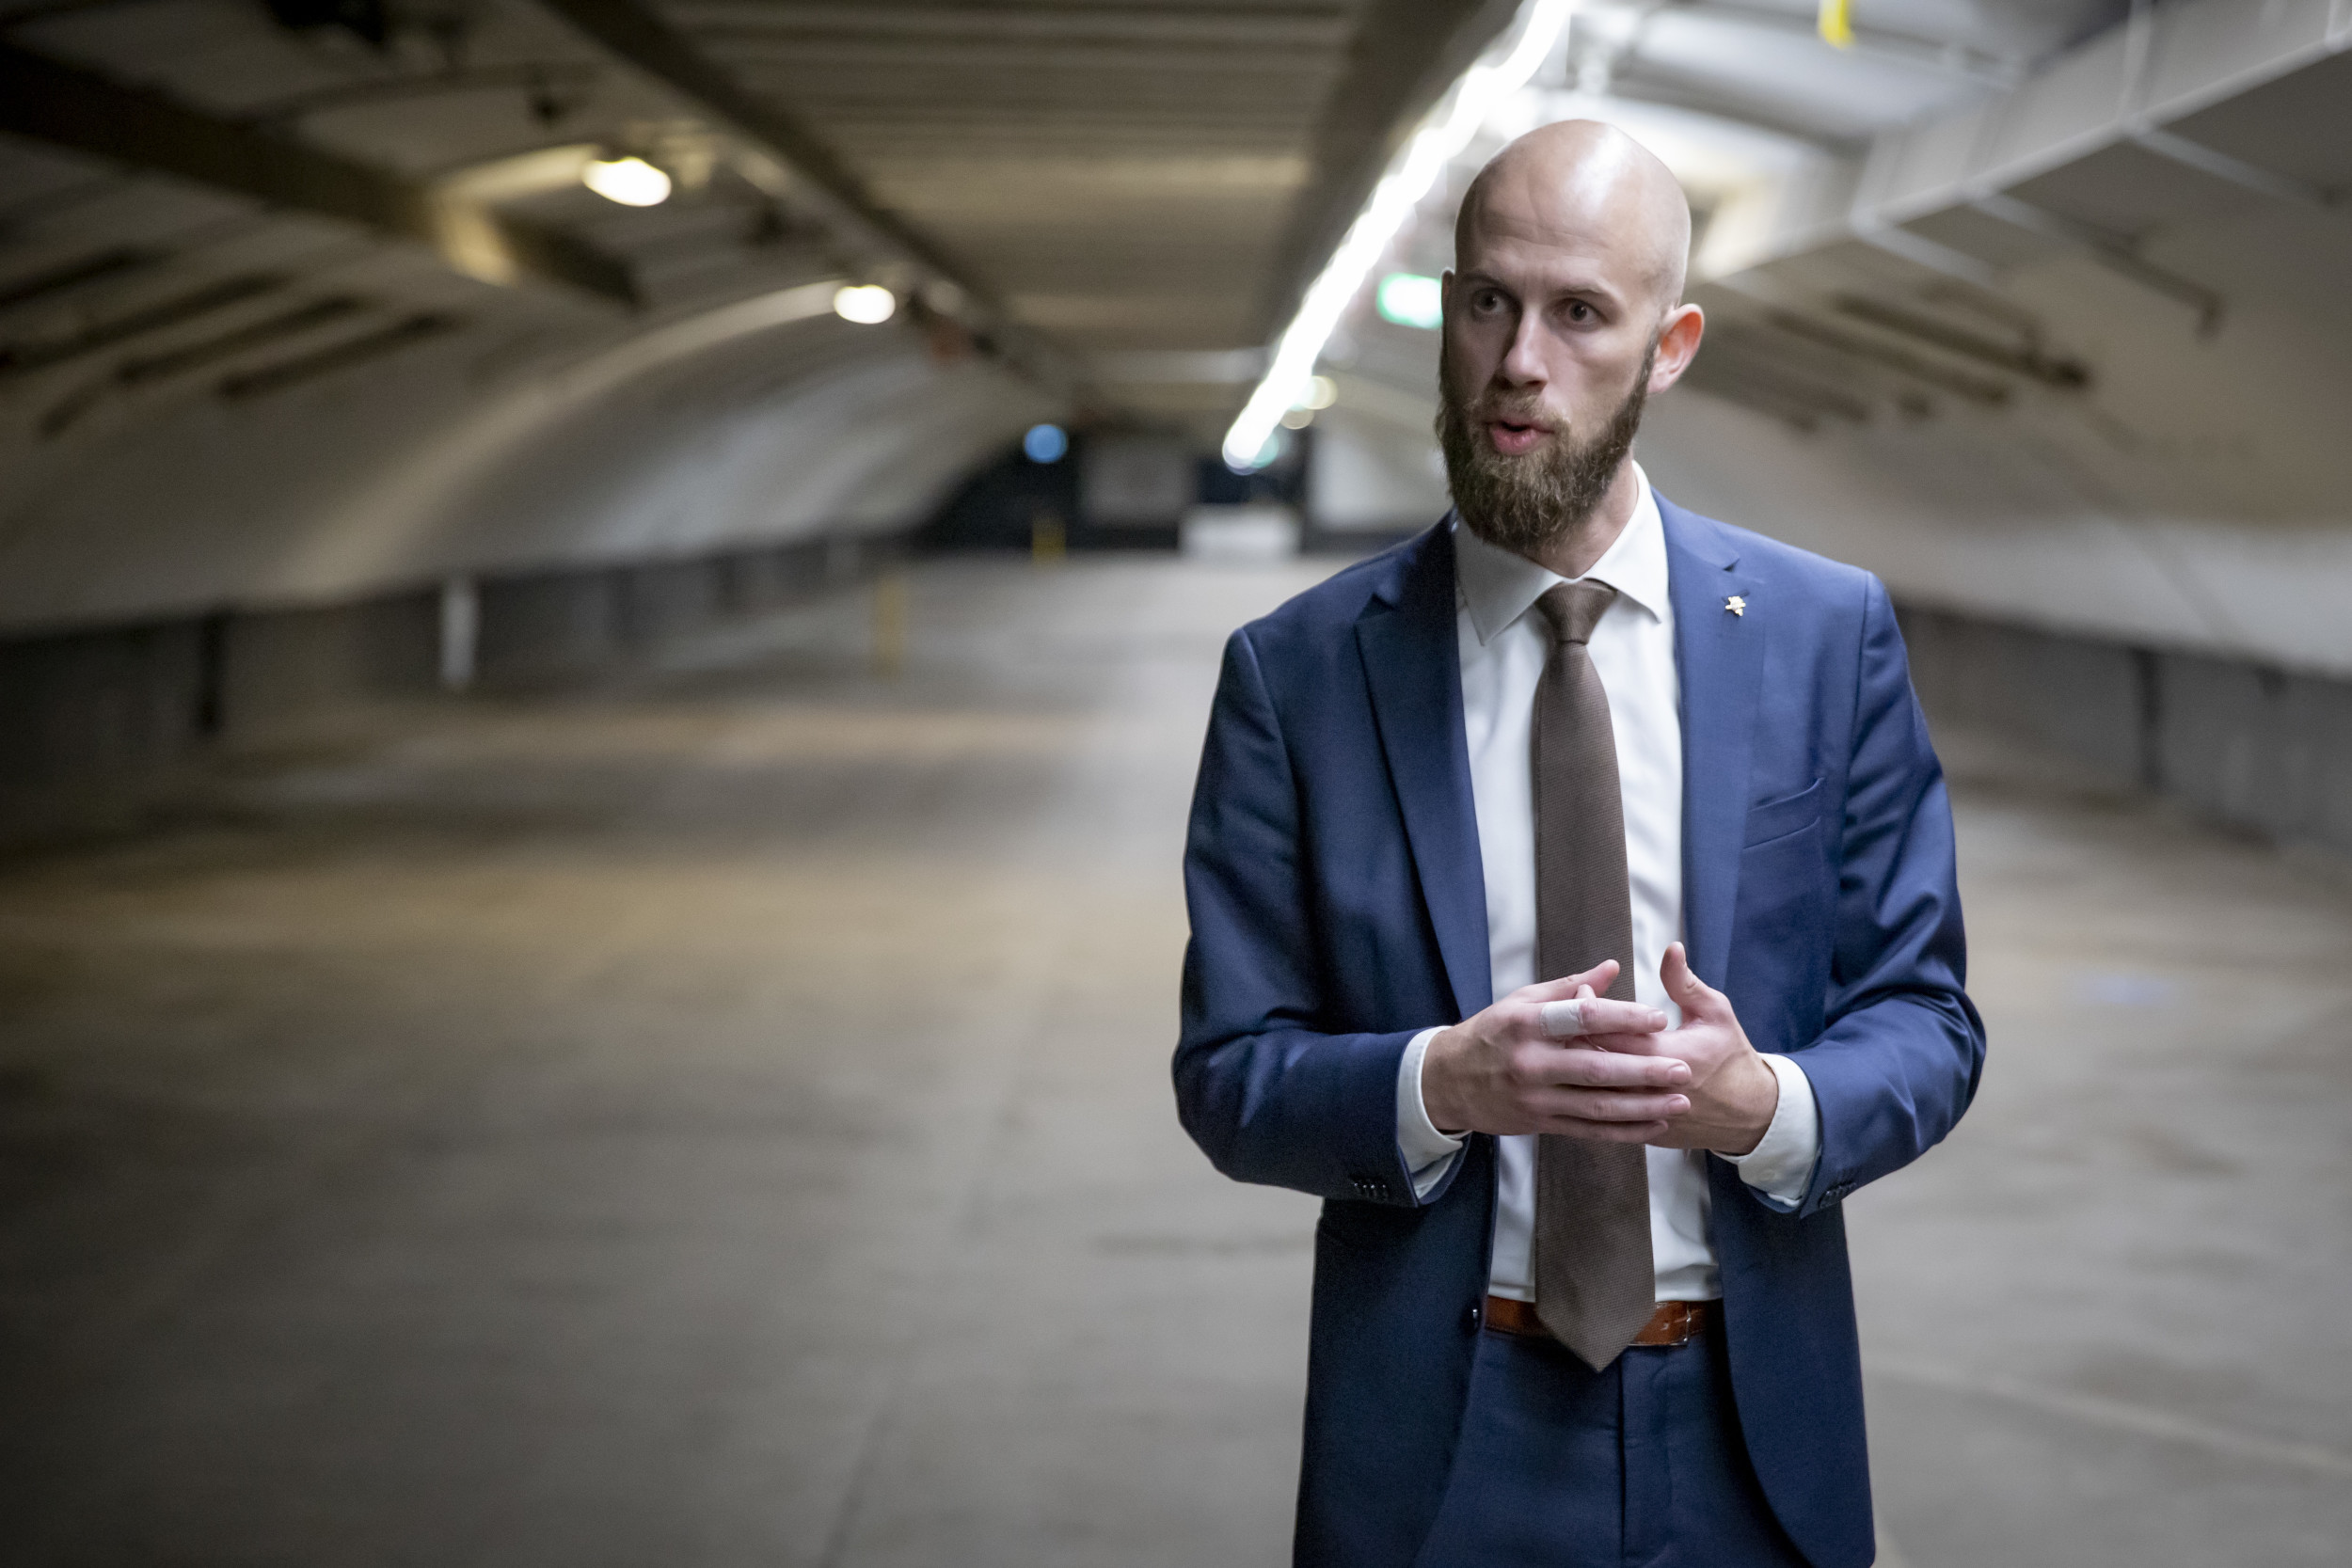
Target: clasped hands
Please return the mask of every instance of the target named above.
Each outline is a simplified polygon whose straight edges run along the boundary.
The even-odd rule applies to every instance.
[[[1576,975],[1525,987],[1433,1037],[1423,1058],[1421,1091],[1432,1124],[1448,1132],[1546,1133],[1743,1155],[1756,1148],[1778,1104],[1778,1078],[1750,1043],[1726,998],[1696,978],[1678,942],[1668,946],[1660,976],[1685,1021],[1670,1030],[1666,1014],[1646,1006],[1600,996],[1619,972],[1615,959]]]

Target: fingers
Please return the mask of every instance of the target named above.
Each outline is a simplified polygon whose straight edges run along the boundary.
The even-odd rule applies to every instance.
[[[1587,996],[1573,1000],[1544,1002],[1536,1009],[1542,1035],[1551,1038],[1628,1033],[1651,1033],[1666,1029],[1669,1021],[1664,1014],[1645,1005]]]
[[[1585,1033],[1586,1022],[1583,1000],[1580,1000],[1546,1002],[1540,1005],[1541,1026],[1545,1035],[1554,1037],[1566,1037]]]
[[[1617,1090],[1558,1089],[1529,1097],[1528,1108],[1546,1123],[1577,1122],[1611,1127],[1664,1125],[1690,1111],[1690,1101],[1681,1094],[1641,1093]]]
[[[1581,987],[1589,987],[1596,995],[1605,992],[1615,978],[1620,967],[1615,959],[1608,959],[1592,969],[1558,979],[1537,982],[1517,993],[1520,999],[1534,1002],[1575,999]]]
[[[1528,1088],[1561,1087],[1612,1089],[1667,1089],[1679,1087],[1691,1082],[1692,1072],[1687,1063],[1675,1057],[1620,1053],[1587,1047],[1546,1048],[1525,1048],[1522,1060],[1515,1064]]]
[[[1595,989],[1588,983],[1578,983],[1573,1000],[1565,1002],[1549,1002],[1542,1005],[1542,1025],[1545,1033],[1556,1038],[1582,1035],[1593,1025],[1586,1010],[1586,1004],[1597,999]]]
[[[1594,1037],[1592,1042],[1595,1048],[1652,1059],[1689,1062],[1693,1059],[1690,1037],[1691,1021],[1687,1020],[1682,1029],[1661,1032],[1627,1032]]]
[[[1677,942],[1669,944],[1662,958],[1660,971],[1661,978],[1668,995],[1682,1010],[1686,1017],[1714,1021],[1730,1013],[1727,999],[1699,979],[1690,966],[1684,943]]]

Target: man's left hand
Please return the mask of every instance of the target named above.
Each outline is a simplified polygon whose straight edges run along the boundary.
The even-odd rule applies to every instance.
[[[1677,1087],[1689,1101],[1689,1109],[1669,1119],[1666,1132],[1649,1141],[1658,1147],[1708,1149],[1734,1158],[1753,1151],[1770,1125],[1778,1104],[1779,1078],[1751,1044],[1727,998],[1697,978],[1691,969],[1682,942],[1669,944],[1660,969],[1665,991],[1682,1011],[1682,1026],[1657,1034],[1610,1036],[1611,1049],[1677,1058],[1688,1064],[1692,1081]]]

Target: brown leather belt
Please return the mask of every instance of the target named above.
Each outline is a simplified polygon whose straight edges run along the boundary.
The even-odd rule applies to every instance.
[[[1710,1331],[1720,1319],[1720,1303],[1709,1301],[1662,1301],[1631,1342],[1638,1346],[1667,1347],[1682,1345]],[[1484,1301],[1483,1321],[1486,1328],[1501,1333],[1550,1339],[1552,1336],[1537,1318],[1534,1303],[1488,1294]]]

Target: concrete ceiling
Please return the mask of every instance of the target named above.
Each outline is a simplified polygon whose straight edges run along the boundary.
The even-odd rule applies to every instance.
[[[2352,451],[2341,437],[2352,402],[2352,309],[2339,284],[2352,241],[2352,14],[2323,0],[2210,0],[2165,8],[2080,45],[2008,90],[1891,130],[1705,262],[1694,294],[1711,312],[1710,341],[1691,382],[1698,399],[1662,403],[1653,465],[1681,481],[1687,498],[1874,568],[1912,599],[2142,641],[2213,649],[2292,667],[2352,673],[2352,621],[2341,612],[2341,585],[2352,577]]]
[[[405,576],[905,518],[1033,418],[1161,423],[1213,445],[1306,285],[1424,109],[1521,11],[1511,0],[0,0],[0,624],[25,626],[258,597],[327,595]],[[1694,277],[1718,328],[1685,397],[1661,404],[1645,454],[1705,491],[1711,455],[1748,452],[1733,510],[1877,566],[1911,594],[2352,667],[2321,599],[2285,618],[2249,608],[2306,579],[2352,504],[2341,445],[2344,212],[2352,12],[2330,0],[1860,0],[1851,48],[1820,40],[1814,0],[1585,0],[1527,90],[1498,103],[1387,262],[1433,273],[1450,261],[1445,221],[1470,170],[1509,134],[1575,113],[1617,119],[1669,158],[1703,219]],[[1374,450],[1368,483],[1420,514],[1435,341],[1358,305],[1329,347],[1341,395],[1321,434]],[[645,156],[676,182],[663,205],[622,208],[580,185],[587,157]],[[905,302],[889,326],[851,327],[820,308],[837,282],[882,281]],[[2271,578],[2243,568],[2242,526],[2301,529]],[[2030,518],[2037,577],[2017,587],[2019,520]]]
[[[0,0],[0,625],[39,626],[245,598],[347,593],[376,578],[803,528],[899,523],[1025,421],[1047,416],[1216,423],[1237,395],[1230,367],[1262,342],[1415,118],[1514,14],[1512,0],[1299,0],[1296,4],[799,4],[703,0]],[[859,473],[827,456],[827,483],[783,506],[717,484],[709,515],[624,508],[608,497],[661,490],[651,479],[528,526],[489,502],[531,471],[610,471],[617,451],[671,463],[686,449],[612,425],[578,388],[627,404],[605,369],[690,323],[739,323],[743,342],[687,326],[704,363],[665,366],[673,384],[738,386],[744,354],[776,366],[916,366],[939,389],[875,410]],[[811,369],[710,418],[759,409],[777,451],[803,451],[831,383]],[[582,186],[586,160],[642,155],[671,174],[673,198],[645,209],[615,205]],[[902,302],[890,326],[851,328],[822,310],[768,309],[850,280],[884,283]],[[513,432],[511,450],[487,453],[484,431]]]
[[[1229,350],[1262,343],[1295,292],[1301,272],[1376,175],[1397,134],[1512,16],[1508,0],[1303,0],[1291,4],[795,4],[758,0],[6,0],[0,6],[1,126],[0,253],[0,331],[43,337],[42,309],[142,310],[146,293],[266,259],[281,295],[315,272],[342,293],[355,267],[380,277],[365,309],[316,325],[323,341],[420,309],[473,323],[623,309],[675,310],[836,273],[871,277],[918,297],[925,325],[1112,411],[1126,391],[1104,352]],[[646,155],[677,179],[675,200],[634,212],[594,197],[576,179],[580,158],[597,150]],[[385,241],[435,252],[450,270],[575,297],[518,303],[426,278],[386,283]],[[255,348],[310,337],[287,312],[255,303]],[[141,263],[79,280],[65,275],[132,251]]]
[[[1834,51],[1812,35],[1812,6],[1700,3],[1583,8],[1557,60],[1468,148],[1392,248],[1388,266],[1432,275],[1452,263],[1451,215],[1468,176],[1509,134],[1570,115],[1613,119],[1662,154],[1682,180],[1702,220],[1692,285],[1710,322],[1707,341],[1684,386],[1653,404],[1639,451],[1655,478],[1678,499],[1876,570],[1907,599],[2137,641],[2210,649],[2296,668],[2352,673],[2352,620],[2341,612],[2342,584],[2352,579],[2351,308],[2340,284],[2352,245],[2352,10],[2329,0],[2174,0],[2154,8],[1860,4],[1857,48]],[[1327,351],[1339,401],[1314,420],[1319,451],[1428,451],[1437,334],[1383,321],[1364,299]],[[1427,465],[1390,458],[1392,488]]]

